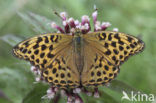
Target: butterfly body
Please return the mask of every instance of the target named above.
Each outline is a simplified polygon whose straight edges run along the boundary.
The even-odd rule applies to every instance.
[[[75,58],[75,64],[81,76],[81,72],[83,68],[84,60],[84,51],[83,42],[84,44],[83,34],[79,31],[78,31],[76,32],[75,33],[73,37],[73,40],[74,44],[73,42],[74,46],[74,52],[75,56],[74,54]]]
[[[115,78],[120,71],[119,66],[125,61],[132,55],[136,54],[142,51],[144,47],[144,43],[139,39],[135,37],[121,32],[105,31],[94,32],[86,34],[82,34],[81,32],[77,31],[73,35],[59,34],[57,33],[45,34],[33,37],[29,39],[25,40],[18,44],[13,48],[13,54],[19,58],[30,61],[31,64],[38,68],[41,72],[44,79],[45,80],[55,87],[66,88],[74,88],[82,86],[97,86],[102,85],[109,82]]]

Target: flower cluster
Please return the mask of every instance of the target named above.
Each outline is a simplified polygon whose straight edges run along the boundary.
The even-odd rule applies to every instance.
[[[62,12],[59,14],[55,12],[55,14],[59,16],[62,20],[63,28],[62,28],[54,22],[51,22],[50,25],[52,28],[57,29],[57,33],[62,33],[70,35],[74,35],[75,30],[78,29],[84,34],[91,32],[91,27],[90,20],[89,16],[85,15],[81,17],[81,22],[78,20],[76,20],[73,18],[72,17],[68,18],[68,16],[66,12]],[[56,93],[60,93],[61,96],[67,96],[67,103],[83,103],[83,101],[78,94],[81,92],[82,92],[88,95],[89,96],[95,96],[93,97],[98,98],[100,96],[98,90],[98,88],[95,88],[94,91],[90,91],[83,87],[81,88],[76,88],[71,90],[70,92],[62,89],[60,89],[56,87],[51,86],[47,91],[47,95],[43,96],[42,98],[54,99],[56,97]],[[95,11],[92,13],[93,25],[94,29],[93,30],[94,32],[99,31],[103,31],[107,29],[107,28],[111,26],[112,25],[108,22],[101,22],[97,20],[98,11],[95,7]],[[43,81],[41,82],[45,82],[42,77],[39,69],[35,67],[31,67],[31,71],[35,74],[36,78],[36,82]],[[114,28],[113,31],[118,31],[118,28]],[[109,84],[106,84],[106,86],[109,86]]]
[[[81,18],[81,22],[78,20],[76,20],[73,18],[72,17],[68,18],[68,16],[66,12],[61,12],[60,14],[56,13],[62,20],[62,25],[63,23],[64,28],[62,28],[55,23],[56,22],[51,22],[51,27],[58,30],[58,33],[63,33],[71,35],[75,35],[73,34],[76,28],[81,30],[82,33],[85,34],[92,31],[91,30],[90,20],[89,16],[85,15],[84,14]],[[97,8],[92,14],[93,21],[94,31],[94,32],[99,31],[103,31],[107,29],[107,28],[111,26],[112,25],[108,22],[102,22],[101,24],[101,22],[97,20],[97,14],[98,16]],[[118,31],[118,28],[114,28],[113,31]]]

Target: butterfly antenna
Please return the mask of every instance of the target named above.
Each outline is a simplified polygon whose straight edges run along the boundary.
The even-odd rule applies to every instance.
[[[94,7],[94,12],[97,11],[99,13],[100,12],[98,8],[97,8],[95,4],[94,6],[93,9]]]
[[[57,16],[62,19],[58,12],[55,10],[53,10],[53,13]]]
[[[58,16],[58,17],[62,19],[62,18],[59,13],[55,10],[53,10],[53,13]],[[69,25],[69,30],[71,30],[71,27],[69,23],[67,21],[68,27]],[[65,33],[68,33],[66,31],[65,29]]]
[[[98,9],[95,4],[94,6],[94,11],[97,11]]]

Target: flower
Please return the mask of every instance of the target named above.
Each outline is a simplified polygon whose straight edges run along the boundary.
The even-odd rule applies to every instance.
[[[61,12],[60,14],[56,12],[54,13],[59,16],[61,18],[62,22],[63,28],[55,23],[54,21],[50,23],[51,28],[56,29],[58,33],[64,33],[66,35],[74,35],[75,30],[78,29],[84,34],[91,32],[92,32],[91,30],[90,17],[86,15],[84,15],[81,17],[81,21],[80,21],[76,19],[76,20],[72,17],[68,18],[68,16],[66,12]],[[66,97],[67,95],[67,103],[83,103],[83,101],[79,95],[79,93],[83,92],[84,93],[89,96],[93,96],[92,95],[96,98],[99,98],[100,96],[98,89],[99,88],[95,88],[94,91],[90,91],[90,90],[84,87],[72,89],[69,91],[55,87],[51,86],[47,91],[47,94],[41,98],[44,99],[54,99],[57,95],[59,92],[62,97]],[[92,13],[93,25],[94,29],[93,27],[94,32],[99,31],[103,31],[110,27],[111,26],[110,22],[101,22],[97,20],[98,12],[96,6],[94,6],[94,12]],[[36,82],[46,82],[41,78],[43,78],[41,74],[39,69],[33,66],[32,65],[31,70],[34,74],[36,77]],[[118,31],[118,28],[114,28],[113,31]],[[106,86],[109,86],[109,83],[107,83]]]
[[[58,30],[58,32],[63,33],[70,35],[75,35],[73,34],[76,28],[80,29],[83,34],[85,34],[89,32],[91,32],[90,20],[89,16],[85,15],[84,14],[81,18],[81,22],[78,20],[76,20],[73,18],[72,17],[68,18],[68,16],[66,12],[62,12],[59,14],[55,12],[55,14],[56,14],[62,19],[62,23],[64,27],[65,28],[62,28],[55,23],[56,22],[51,22],[51,27]],[[108,22],[102,22],[102,23],[99,21],[97,21],[98,12],[96,6],[94,6],[94,10],[95,9],[93,13],[92,14],[94,31],[101,31],[105,30],[109,27],[112,25]],[[114,28],[113,31],[118,31],[118,29],[116,28]]]

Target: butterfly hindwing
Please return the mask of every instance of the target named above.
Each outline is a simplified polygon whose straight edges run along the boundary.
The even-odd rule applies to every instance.
[[[64,50],[57,55],[56,59],[52,62],[51,63],[43,72],[43,74],[42,74],[46,81],[47,81],[53,85],[53,86],[63,88],[75,88],[79,86],[80,84],[80,76],[78,71],[75,65],[74,60],[75,62],[74,58],[74,54],[72,45],[68,45],[70,46],[66,46],[65,50]]]
[[[85,64],[83,69],[81,77],[82,77],[81,79],[83,87],[84,86],[97,86],[105,84],[109,82],[115,78],[119,72],[120,71],[119,67],[114,65],[107,60],[99,51],[94,48],[90,48],[89,44],[87,49],[87,46],[86,48],[87,52],[85,54],[85,61],[84,65]],[[89,51],[89,55],[88,53]]]

